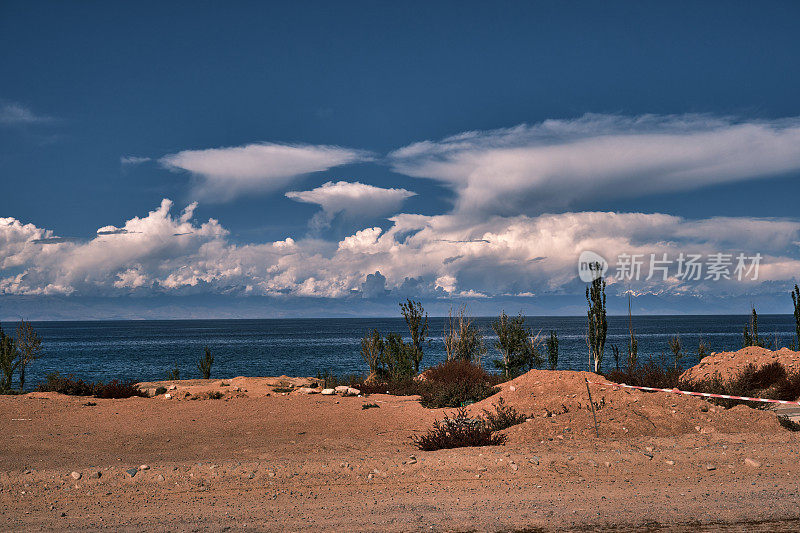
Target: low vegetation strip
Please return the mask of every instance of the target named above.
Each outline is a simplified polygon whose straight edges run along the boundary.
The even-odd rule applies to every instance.
[[[601,382],[589,381],[590,384],[627,388],[653,392],[663,392],[712,398],[772,403],[796,405],[800,405],[800,402],[796,401],[781,400],[740,396],[689,391],[680,390],[675,388],[671,389],[650,387],[629,385],[625,384],[606,382]]]

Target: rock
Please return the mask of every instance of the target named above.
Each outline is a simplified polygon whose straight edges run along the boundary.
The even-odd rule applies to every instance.
[[[533,464],[538,465],[540,464],[540,461],[538,457],[534,456],[529,459],[529,462]]]
[[[165,479],[163,475],[159,474],[157,477],[157,479],[159,482],[163,482]]]
[[[350,387],[348,386],[340,385],[342,386],[336,386],[334,389],[335,392],[341,394],[345,394]]]
[[[509,388],[509,391],[512,392],[516,391],[516,387],[513,385],[512,384]]]
[[[306,387],[300,387],[294,392],[301,394],[315,394],[319,392],[319,390],[314,388]]]
[[[711,471],[716,470],[717,467],[716,466],[712,464],[710,464],[706,465],[706,471]]]
[[[513,471],[517,471],[519,467],[518,466],[516,463],[512,462],[511,461],[510,466]]]
[[[138,473],[138,469],[136,468],[130,468],[125,471],[125,473],[131,478],[132,478]]]
[[[70,475],[73,478],[71,479],[77,480],[81,479],[82,475],[82,474],[76,471],[72,471]]]
[[[675,464],[675,461],[671,460],[666,460],[664,461],[667,465],[672,466]]]
[[[611,462],[606,461],[605,463],[604,461],[604,465],[608,468],[610,468],[612,466]]]
[[[139,466],[139,470],[141,471],[145,471],[150,469],[150,466],[145,464],[143,464]]]
[[[176,390],[177,388],[177,386],[173,384],[173,385],[168,386],[167,389],[168,390]]]
[[[746,458],[744,461],[746,465],[747,465],[753,468],[759,468],[761,465],[761,463],[755,460],[750,458]]]
[[[336,390],[331,388],[325,388],[327,389],[323,389],[321,392],[322,395],[334,395],[336,394]]]
[[[168,400],[172,398],[172,395],[170,393],[166,393],[165,395],[164,393],[164,399],[167,399]]]
[[[350,387],[348,387],[346,391],[343,394],[343,396],[357,396],[361,394],[361,391],[358,389]]]
[[[102,472],[98,471],[93,471],[89,476],[89,478],[94,479],[98,479],[102,477]]]

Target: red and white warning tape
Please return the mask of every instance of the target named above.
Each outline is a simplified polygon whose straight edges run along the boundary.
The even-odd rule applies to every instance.
[[[627,385],[609,382],[601,382],[587,381],[592,384],[641,390],[647,391],[664,392],[679,394],[705,397],[749,401],[795,405],[800,405],[800,402],[759,398],[737,396],[686,391],[675,389],[667,389]]]

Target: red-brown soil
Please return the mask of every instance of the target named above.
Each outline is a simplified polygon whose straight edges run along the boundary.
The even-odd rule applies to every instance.
[[[622,390],[606,385],[591,385],[601,436],[596,437],[584,379],[605,381],[595,374],[563,371],[533,371],[500,386],[501,393],[468,408],[475,416],[500,398],[529,416],[529,421],[509,429],[506,446],[420,452],[409,439],[453,409],[425,410],[414,397],[372,395],[367,398],[275,393],[276,378],[236,378],[229,380],[178,382],[172,401],[162,397],[107,400],[67,397],[51,393],[0,397],[0,418],[4,430],[0,445],[0,530],[173,531],[345,529],[375,531],[499,531],[524,529],[645,528],[692,531],[702,527],[712,530],[790,531],[800,528],[800,435],[780,427],[774,414],[742,406],[726,410],[694,397]],[[224,390],[223,399],[189,400],[215,390]],[[143,464],[150,466],[131,478],[125,471]],[[363,410],[364,403],[376,403],[381,407]],[[310,381],[299,379],[292,382],[298,387]],[[69,475],[74,470],[82,475],[77,481]]]

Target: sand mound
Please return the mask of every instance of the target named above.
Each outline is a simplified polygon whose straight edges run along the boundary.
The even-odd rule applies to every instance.
[[[758,347],[748,347],[734,352],[725,352],[715,353],[704,358],[695,366],[685,371],[681,376],[681,381],[688,383],[696,382],[711,378],[715,373],[719,373],[723,379],[731,379],[741,372],[749,363],[759,367],[778,361],[790,372],[800,372],[800,353],[784,348],[774,351]]]
[[[606,385],[590,384],[602,439],[643,436],[675,436],[689,434],[735,433],[750,432],[776,433],[782,431],[774,414],[742,406],[727,410],[698,398],[666,393],[648,393]],[[490,409],[501,397],[509,404],[532,419],[509,430],[510,439],[565,440],[594,438],[594,428],[591,409],[584,380],[607,383],[601,376],[587,372],[533,370],[500,386],[501,392],[472,406],[469,411],[475,415]]]

